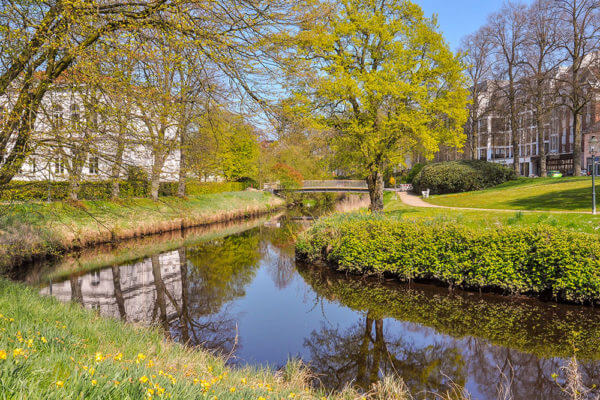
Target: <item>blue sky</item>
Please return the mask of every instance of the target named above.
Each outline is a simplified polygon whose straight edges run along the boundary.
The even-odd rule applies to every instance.
[[[475,31],[485,23],[489,14],[500,9],[505,0],[412,0],[421,6],[427,16],[431,16],[434,13],[438,15],[438,22],[443,33],[449,43],[454,51],[458,47],[461,38],[465,35]]]

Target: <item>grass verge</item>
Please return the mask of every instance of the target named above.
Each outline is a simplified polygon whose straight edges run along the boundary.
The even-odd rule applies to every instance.
[[[267,193],[255,191],[244,191],[194,196],[183,199],[174,197],[164,197],[158,202],[140,198],[111,201],[52,202],[48,203],[39,202],[19,203],[4,206],[0,215],[0,272],[38,257],[58,254],[66,250],[179,229],[257,215],[270,211],[283,205],[282,200]]]
[[[523,178],[505,183],[489,189],[462,193],[433,196],[427,201],[433,204],[454,207],[468,207],[494,209],[534,210],[557,211],[576,211],[587,212],[591,211],[592,199],[592,183],[590,177],[569,177],[567,178]]]

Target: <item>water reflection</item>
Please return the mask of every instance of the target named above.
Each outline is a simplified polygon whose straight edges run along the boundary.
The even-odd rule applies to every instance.
[[[231,354],[233,362],[281,366],[291,356],[306,360],[325,387],[336,390],[350,383],[366,390],[383,375],[399,375],[418,398],[432,398],[431,393],[444,393],[454,385],[468,390],[475,399],[495,399],[508,386],[511,399],[561,399],[563,393],[552,377],[553,373],[561,374],[561,368],[577,347],[583,382],[589,387],[598,383],[600,372],[600,313],[594,309],[503,298],[499,296],[454,292],[423,285],[409,286],[354,278],[328,272],[323,269],[297,265],[294,259],[293,242],[302,226],[286,217],[237,228],[227,227],[224,235],[212,232],[201,241],[190,241],[174,249],[181,237],[156,243],[157,252],[117,266],[113,265],[90,273],[53,275],[52,283],[41,288],[41,292],[66,301],[75,301],[104,315],[128,321],[161,326],[168,335],[179,341]],[[118,250],[119,257],[97,254],[95,259],[118,260],[125,252]],[[145,252],[152,245],[146,239],[143,246],[130,245],[129,250],[143,248]]]

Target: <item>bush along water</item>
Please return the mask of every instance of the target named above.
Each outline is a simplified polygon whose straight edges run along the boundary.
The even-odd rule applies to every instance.
[[[300,236],[296,246],[297,257],[313,262],[321,259],[341,271],[358,274],[377,275],[391,275],[403,281],[417,280],[441,282],[450,286],[468,289],[480,289],[550,298],[558,301],[582,303],[598,303],[600,299],[600,242],[597,236],[560,230],[548,226],[514,227],[502,227],[487,229],[476,229],[452,223],[447,223],[401,220],[392,217],[361,214],[324,218]]]
[[[438,194],[453,193],[485,189],[517,178],[515,171],[507,167],[497,163],[475,160],[442,162],[425,165],[414,178],[412,183],[418,191],[429,189],[432,194]]]

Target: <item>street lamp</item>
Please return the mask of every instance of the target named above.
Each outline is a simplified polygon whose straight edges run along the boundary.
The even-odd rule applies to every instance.
[[[589,141],[589,151],[592,156],[592,203],[593,201],[592,213],[595,214],[597,213],[596,208],[596,202],[595,179],[596,172],[595,161],[595,155],[597,151],[598,147],[598,140],[596,136],[592,136]]]

